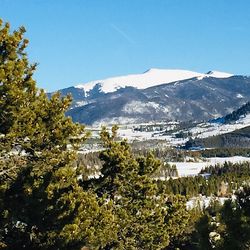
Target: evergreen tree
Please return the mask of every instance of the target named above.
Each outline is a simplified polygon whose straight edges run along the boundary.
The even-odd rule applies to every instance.
[[[14,32],[10,32],[10,24],[0,21],[0,249],[79,249],[85,245],[97,249],[105,245],[112,239],[116,238],[115,226],[113,221],[112,204],[98,199],[94,193],[89,190],[83,190],[79,183],[79,169],[75,167],[76,151],[80,143],[84,141],[87,135],[83,126],[74,123],[64,115],[70,104],[71,97],[60,98],[59,94],[54,94],[49,101],[43,90],[37,90],[33,75],[37,65],[30,65],[25,50],[28,42],[24,37],[25,29],[22,27]]]
[[[224,243],[221,249],[233,249],[237,250],[239,249],[246,250],[250,248],[250,187],[245,186],[242,190],[237,193],[237,199],[234,201],[229,201],[225,203],[222,210],[221,223],[225,226],[225,230],[222,234],[224,241]]]
[[[166,196],[159,188],[152,177],[157,169],[161,166],[161,162],[154,158],[152,154],[149,154],[145,157],[136,157],[132,154],[131,149],[126,141],[116,141],[117,127],[113,127],[111,135],[104,127],[101,133],[102,140],[106,149],[100,155],[103,165],[101,171],[101,176],[94,185],[95,190],[100,197],[104,197],[113,201],[115,212],[115,217],[118,227],[117,239],[115,239],[104,248],[107,249],[163,249],[169,245],[174,238],[181,235],[185,230],[189,216],[185,206],[185,200],[179,196]]]

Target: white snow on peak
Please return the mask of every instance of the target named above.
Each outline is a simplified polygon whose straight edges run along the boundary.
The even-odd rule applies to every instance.
[[[113,77],[102,80],[97,80],[75,86],[77,88],[82,88],[87,92],[94,88],[95,84],[100,84],[103,92],[107,93],[116,91],[117,89],[129,86],[134,87],[139,89],[143,89],[159,85],[192,78],[196,78],[201,79],[205,77],[212,77],[223,78],[233,76],[227,73],[215,71],[211,71],[206,74],[192,71],[176,69],[162,69],[152,68],[141,74],[132,74],[123,76]]]
[[[208,76],[218,78],[227,78],[233,76],[233,74],[228,73],[224,72],[214,71],[209,71],[209,72],[205,74]]]

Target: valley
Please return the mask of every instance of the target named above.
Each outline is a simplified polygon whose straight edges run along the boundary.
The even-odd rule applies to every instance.
[[[141,123],[118,124],[119,129],[117,135],[118,140],[127,140],[131,146],[134,153],[140,155],[147,155],[148,152],[152,152],[154,156],[160,159],[164,164],[154,178],[158,180],[165,181],[172,179],[203,176],[202,171],[210,167],[224,166],[228,163],[233,164],[250,164],[249,136],[250,118],[250,105],[247,103],[230,113],[218,118],[209,120],[205,122],[189,121],[168,121]],[[99,138],[102,126],[87,126],[88,131],[92,134],[91,139],[85,143],[78,153],[82,154],[96,154],[95,158],[103,148]],[[91,173],[90,178],[100,176],[99,168],[102,166],[100,161],[96,166]],[[108,130],[112,130],[112,123],[110,124],[104,124]],[[234,134],[234,140],[222,140],[217,138],[231,138]],[[94,165],[90,162],[86,161],[85,165]]]

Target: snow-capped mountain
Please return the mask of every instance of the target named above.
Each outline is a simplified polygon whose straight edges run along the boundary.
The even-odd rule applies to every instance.
[[[67,113],[74,121],[87,124],[116,123],[127,123],[170,120],[178,120],[183,121],[192,120],[201,121],[221,117],[235,110],[250,100],[250,77],[233,75],[227,73],[216,71],[210,71],[207,73],[201,73],[185,70],[174,70],[152,69],[140,74],[116,77],[92,82],[60,90],[62,95],[71,94],[73,98],[71,108]]]
[[[205,77],[226,78],[232,76],[232,74],[216,71],[210,71],[207,73],[200,73],[192,71],[187,70],[171,69],[162,69],[152,68],[148,70],[141,74],[132,74],[128,75],[109,78],[102,80],[97,80],[75,86],[77,88],[83,89],[87,95],[97,86],[99,86],[99,91],[106,93],[115,92],[117,89],[127,87],[133,87],[139,89],[144,89],[162,84],[174,82],[188,79],[195,78],[201,79]]]

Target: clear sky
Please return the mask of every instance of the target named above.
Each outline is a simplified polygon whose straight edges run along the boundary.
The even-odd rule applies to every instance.
[[[217,70],[237,74],[250,75],[250,0],[245,0],[0,0],[0,18],[11,23],[13,30],[24,24],[27,30],[26,36],[30,41],[28,52],[30,61],[39,63],[38,69],[35,75],[38,86],[50,91],[98,79],[126,74],[143,72],[150,68],[169,68],[186,69],[201,72],[206,72],[210,70]]]

